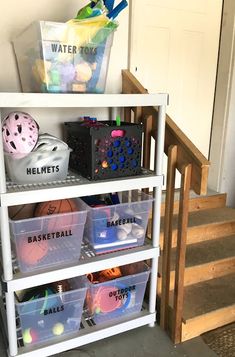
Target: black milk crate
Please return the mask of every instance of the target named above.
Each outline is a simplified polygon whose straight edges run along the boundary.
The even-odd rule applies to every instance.
[[[67,145],[73,150],[70,155],[70,160],[69,164],[70,168],[76,171],[88,179],[95,180],[110,178],[115,178],[125,176],[132,176],[140,174],[141,170],[142,127],[143,125],[123,122],[118,127],[116,121],[98,121],[92,126],[88,127],[80,122],[64,122]]]

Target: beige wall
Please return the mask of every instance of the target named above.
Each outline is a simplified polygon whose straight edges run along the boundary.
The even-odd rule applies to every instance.
[[[0,5],[0,91],[20,91],[20,87],[16,64],[11,41],[17,35],[32,22],[36,20],[46,20],[63,22],[68,20],[76,15],[77,10],[89,2],[89,0],[41,0],[37,1],[29,0],[9,0],[7,1],[1,0]],[[120,72],[122,68],[127,68],[128,46],[128,7],[119,15],[118,20],[120,25],[115,35],[111,54],[107,85],[107,92],[119,92],[121,87],[121,79]]]

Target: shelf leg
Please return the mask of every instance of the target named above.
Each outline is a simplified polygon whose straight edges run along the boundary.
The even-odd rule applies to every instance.
[[[6,191],[6,181],[5,174],[4,157],[3,144],[2,139],[2,135],[0,135],[0,173],[1,171],[0,180],[0,191],[1,193],[5,193]],[[0,131],[2,134],[1,117],[1,111],[0,114]]]
[[[6,300],[7,322],[8,339],[9,345],[9,355],[12,356],[16,356],[18,352],[17,343],[16,323],[15,310],[15,306],[14,293],[12,292],[8,292],[10,293],[5,293]]]
[[[8,208],[6,207],[2,207],[0,208],[1,220],[0,218],[1,226],[1,242],[2,254],[3,270],[4,280],[8,281],[13,279],[11,278],[13,277],[12,270],[12,264],[11,249],[10,236],[9,225]]]
[[[165,126],[166,106],[160,106],[158,110],[158,120],[157,127],[158,139],[155,148],[155,172],[158,176],[162,174],[163,162],[164,146],[165,130]],[[152,227],[152,241],[153,247],[157,247],[159,245],[160,225],[161,196],[161,187],[157,187],[153,189],[153,195],[154,199],[152,219],[153,224]],[[152,261],[150,280],[149,308],[149,313],[154,313],[156,310],[157,285],[158,261],[158,257],[154,257]],[[154,322],[148,325],[154,328]]]

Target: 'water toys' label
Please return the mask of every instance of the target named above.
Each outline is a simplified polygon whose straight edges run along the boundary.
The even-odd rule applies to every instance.
[[[53,43],[51,45],[51,51],[54,53],[62,53],[75,54],[79,53],[81,54],[92,55],[96,55],[97,53],[97,47],[89,47],[83,46],[79,47],[74,45],[63,44]]]

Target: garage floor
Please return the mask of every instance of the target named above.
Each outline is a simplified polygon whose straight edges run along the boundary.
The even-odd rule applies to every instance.
[[[157,324],[153,329],[147,326],[139,328],[88,345],[81,347],[77,349],[58,354],[55,356],[62,357],[200,357],[215,357],[217,356],[203,341],[200,337],[175,346],[164,332],[163,332]],[[7,356],[5,347],[2,336],[0,334],[0,356],[3,357]]]

